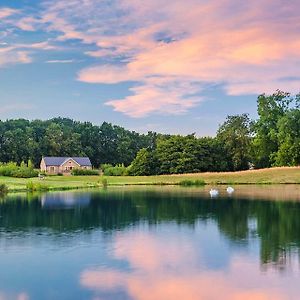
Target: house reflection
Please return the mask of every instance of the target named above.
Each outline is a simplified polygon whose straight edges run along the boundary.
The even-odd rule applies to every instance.
[[[41,196],[41,200],[42,208],[45,209],[72,209],[78,207],[87,207],[90,203],[91,199],[91,195],[88,193],[65,192],[56,192],[54,193],[48,193],[44,194]]]

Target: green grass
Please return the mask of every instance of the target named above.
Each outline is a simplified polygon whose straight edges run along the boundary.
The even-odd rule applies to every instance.
[[[52,190],[81,189],[95,187],[103,187],[103,183],[107,183],[108,185],[178,185],[183,182],[203,183],[208,184],[282,184],[300,184],[300,167],[286,167],[282,168],[275,168],[237,172],[209,173],[188,174],[176,175],[144,176],[115,176],[117,177],[109,176],[51,176],[47,177],[43,180],[36,178],[27,179],[4,177],[0,177],[0,184],[8,185],[9,191],[27,191],[27,185],[31,182],[38,185],[47,186],[47,189]]]

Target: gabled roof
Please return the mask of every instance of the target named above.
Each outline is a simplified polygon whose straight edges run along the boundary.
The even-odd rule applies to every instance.
[[[43,157],[46,166],[59,166],[63,164],[66,161],[70,159],[74,160],[77,163],[81,166],[92,166],[90,159],[87,157]]]

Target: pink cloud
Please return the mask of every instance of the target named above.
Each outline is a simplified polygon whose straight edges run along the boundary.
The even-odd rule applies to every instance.
[[[11,16],[18,13],[19,11],[15,9],[7,8],[0,8],[0,19],[3,19]]]
[[[267,0],[243,3],[231,0],[202,2],[192,0],[187,2],[177,1],[166,1],[163,6],[161,1],[152,1],[146,5],[142,5],[137,1],[120,1],[121,7],[128,9],[129,13],[123,18],[135,25],[130,33],[102,36],[101,41],[95,40],[100,49],[86,54],[97,57],[129,55],[128,61],[120,67],[114,65],[96,66],[84,69],[79,74],[78,79],[85,82],[96,83],[117,83],[125,81],[139,81],[141,86],[130,89],[133,94],[122,99],[111,100],[106,103],[113,106],[115,110],[134,117],[140,117],[156,112],[171,113],[184,112],[201,102],[201,97],[192,101],[185,96],[189,93],[188,89],[182,88],[180,92],[176,91],[175,95],[167,88],[174,86],[176,82],[184,82],[187,86],[192,83],[198,83],[198,93],[208,83],[222,83],[227,93],[232,95],[255,94],[266,92],[270,93],[279,88],[293,92],[299,92],[299,80],[283,80],[283,78],[291,77],[300,78],[300,72],[297,66],[300,60],[300,45],[298,38],[300,28],[300,19],[294,12],[297,4],[294,0],[282,10],[270,13],[270,7],[280,7],[280,1],[271,2]],[[149,83],[147,79],[153,77],[163,78],[165,84],[158,90]],[[165,43],[154,38],[157,33],[163,33],[171,38],[171,42]],[[177,105],[169,107],[172,97]]]
[[[299,92],[300,76],[299,64],[300,60],[300,44],[299,40],[300,18],[297,13],[298,0],[291,0],[283,5],[281,0],[257,0],[249,1],[227,0],[222,1],[216,0],[207,1],[203,0],[170,0],[160,1],[116,0],[113,5],[110,1],[79,0],[63,1],[62,0],[42,1],[42,12],[37,16],[24,16],[15,25],[24,30],[42,29],[46,32],[53,31],[57,33],[57,41],[76,39],[82,43],[94,45],[94,49],[84,53],[89,56],[101,59],[101,63],[85,68],[78,73],[78,80],[89,83],[116,84],[122,82],[132,81],[133,85],[130,89],[130,94],[119,99],[108,99],[107,104],[117,111],[132,117],[142,117],[151,114],[173,114],[184,113],[203,102],[202,92],[208,84],[215,83],[223,85],[226,93],[232,95],[258,94],[263,92],[272,93],[278,88],[292,92]],[[12,12],[2,11],[4,17]]]
[[[19,50],[18,50],[14,47],[7,47],[3,48],[0,48],[0,67],[3,66],[10,64],[21,63],[30,63],[31,61],[31,59],[28,52],[27,51]]]

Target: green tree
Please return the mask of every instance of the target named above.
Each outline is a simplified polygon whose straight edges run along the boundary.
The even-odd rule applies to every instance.
[[[138,176],[145,175],[154,175],[158,173],[158,164],[156,156],[154,151],[150,151],[146,148],[142,148],[137,154],[136,158],[133,161],[129,167],[129,171],[130,175]]]
[[[279,148],[278,131],[278,122],[287,112],[290,108],[292,104],[295,100],[297,104],[297,97],[295,98],[291,97],[290,93],[283,92],[278,89],[275,94],[269,95],[263,94],[259,96],[257,101],[258,107],[258,113],[259,117],[255,125],[255,133],[256,133],[253,145],[254,145],[254,149],[255,165],[258,167],[269,167],[276,161],[277,152]]]
[[[247,114],[228,116],[226,120],[219,128],[217,135],[217,139],[222,143],[229,154],[232,165],[232,170],[244,170],[249,168],[249,164],[250,160],[252,134],[251,127],[252,122]]]
[[[279,148],[276,157],[275,164],[278,166],[295,166],[300,165],[300,109],[293,109],[285,114],[278,122],[278,136]]]
[[[156,154],[159,162],[161,174],[171,174],[193,172],[198,172],[196,150],[197,146],[197,141],[194,135],[184,136],[177,135],[166,138],[162,138],[158,139],[157,143]]]

